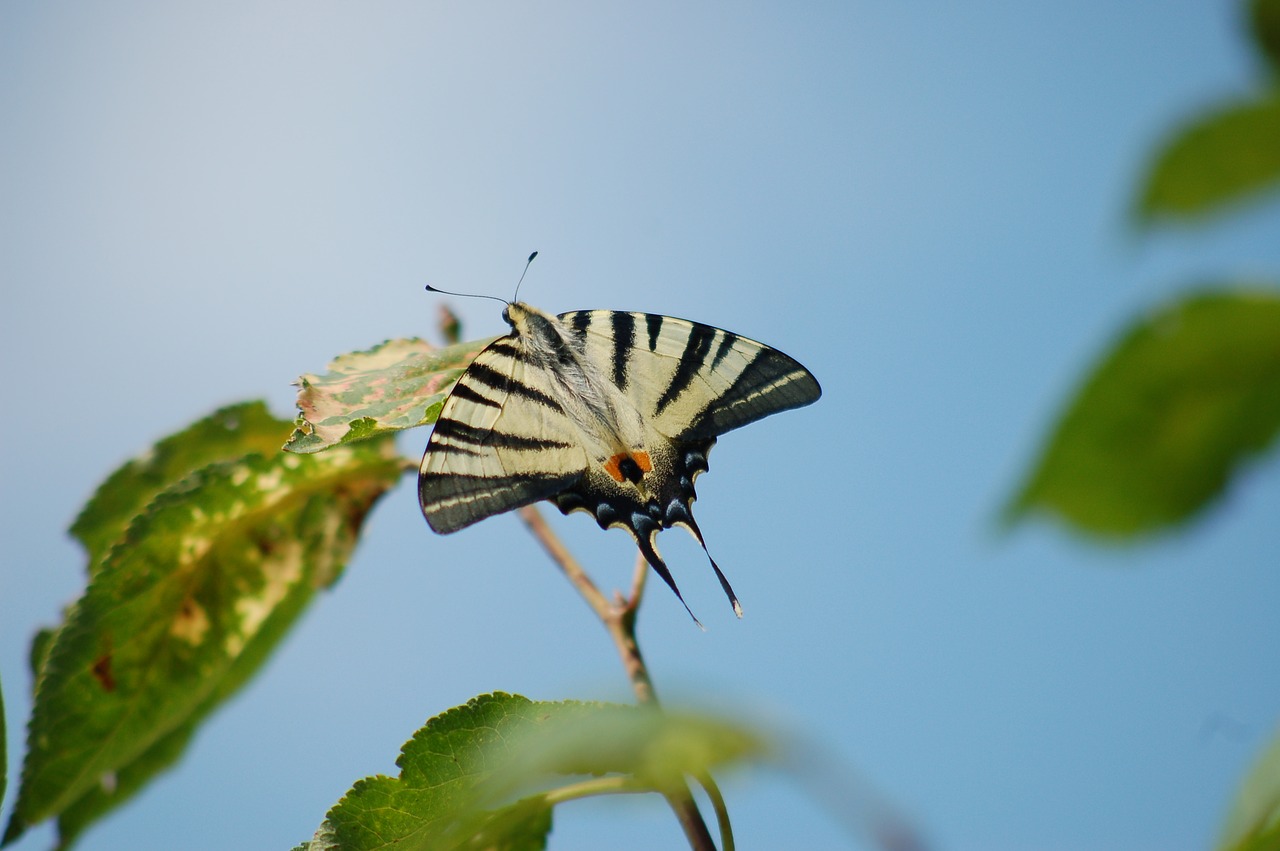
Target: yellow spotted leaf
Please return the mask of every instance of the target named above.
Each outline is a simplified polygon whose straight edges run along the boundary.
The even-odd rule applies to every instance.
[[[164,453],[152,453],[112,477],[137,512],[103,510],[104,523],[124,528],[109,547],[103,532],[89,550],[103,553],[82,597],[69,608],[65,620],[33,655],[37,676],[26,758],[5,841],[12,841],[29,826],[56,816],[63,848],[98,816],[122,802],[179,757],[200,720],[240,687],[255,671],[318,591],[335,580],[351,554],[368,510],[400,476],[401,463],[390,440],[374,440],[310,457],[263,449],[261,435],[287,433],[288,422],[267,423],[256,414],[222,421],[218,460],[183,474],[149,498],[139,496],[148,476],[134,474]],[[201,441],[209,421],[202,421],[168,444],[169,458],[197,458],[199,448],[181,445],[185,439]],[[245,437],[236,454],[234,433]]]

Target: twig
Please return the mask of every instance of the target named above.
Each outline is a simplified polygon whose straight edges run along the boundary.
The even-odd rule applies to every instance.
[[[552,559],[562,570],[602,621],[608,621],[613,608],[582,568],[555,534],[535,506],[530,505],[522,508],[518,512],[519,516]]]
[[[610,603],[567,549],[534,506],[526,506],[517,512],[523,522],[601,620],[617,647],[626,673],[640,704],[658,707],[658,699],[635,638],[635,627],[638,608],[646,583],[648,566],[642,555],[638,555],[630,599],[618,595],[617,603]],[[681,825],[693,851],[716,851],[716,846],[687,785],[682,779],[674,791],[663,793]],[[714,802],[723,838],[728,814],[723,811],[723,801],[710,778],[698,778]],[[732,848],[732,839],[729,833],[727,848]]]

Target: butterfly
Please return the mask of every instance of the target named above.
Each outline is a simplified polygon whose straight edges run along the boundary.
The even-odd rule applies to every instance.
[[[814,403],[822,392],[814,376],[794,359],[761,343],[709,325],[661,315],[605,310],[577,311],[554,315],[514,300],[502,312],[512,331],[481,350],[458,380],[443,406],[422,459],[418,484],[421,509],[432,530],[448,534],[491,516],[548,498],[565,514],[580,510],[591,514],[602,528],[623,528],[633,537],[645,559],[689,610],[656,545],[657,532],[675,526],[685,527],[701,545],[738,617],[743,610],[724,574],[711,556],[692,512],[695,478],[708,469],[707,455],[719,436],[773,413]]]

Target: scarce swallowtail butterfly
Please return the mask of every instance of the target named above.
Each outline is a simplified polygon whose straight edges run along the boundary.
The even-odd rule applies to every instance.
[[[655,545],[657,532],[677,525],[687,528],[706,552],[706,542],[692,514],[695,478],[708,469],[707,457],[718,436],[776,412],[811,404],[822,394],[816,378],[792,357],[758,342],[712,326],[667,316],[607,310],[577,311],[554,315],[514,300],[502,312],[512,331],[484,348],[460,377],[443,406],[420,465],[419,503],[429,525],[438,533],[451,533],[488,517],[549,498],[564,513],[586,511],[604,528],[620,527],[632,535],[645,559],[684,604],[683,597]],[[742,610],[728,580],[707,552],[712,567],[739,618]]]

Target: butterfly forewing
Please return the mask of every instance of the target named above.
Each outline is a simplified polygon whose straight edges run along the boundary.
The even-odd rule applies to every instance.
[[[429,523],[436,532],[453,532],[484,518],[547,498],[571,486],[586,470],[586,456],[573,439],[573,428],[535,370],[527,369],[518,338],[503,337],[481,352],[456,384],[441,411],[420,467],[419,486],[420,505]]]
[[[698,440],[717,436],[768,415],[815,402],[821,393],[818,383],[804,367],[784,353],[753,340],[708,325],[661,315],[600,310],[564,313],[560,318],[578,334],[588,360],[607,366],[610,376],[628,394],[656,431],[678,440]]]

